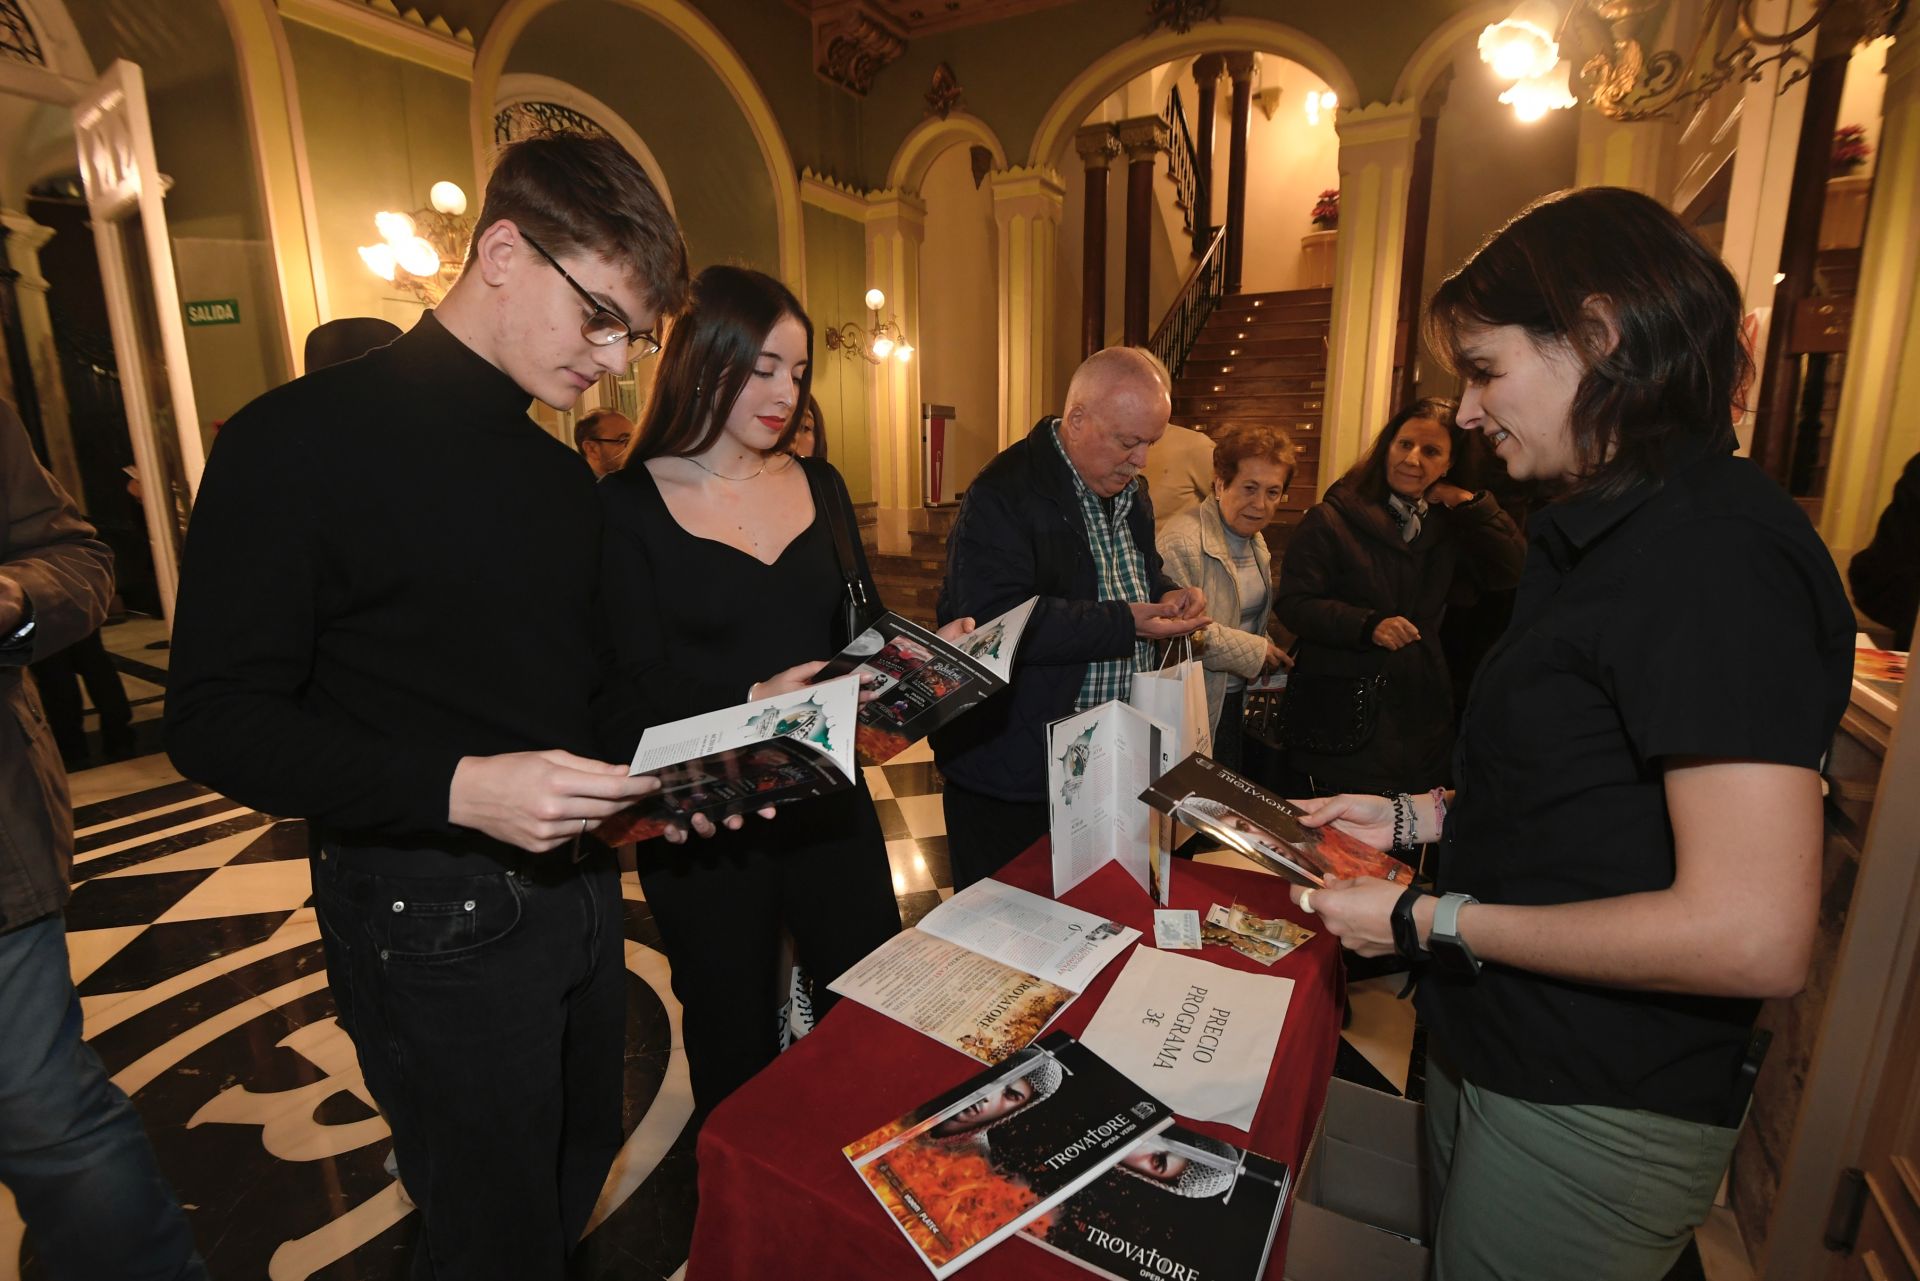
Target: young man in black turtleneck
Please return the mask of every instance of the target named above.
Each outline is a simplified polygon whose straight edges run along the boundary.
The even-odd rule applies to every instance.
[[[658,784],[595,757],[590,703],[602,674],[597,604],[599,508],[578,457],[527,417],[530,398],[569,408],[592,381],[651,351],[660,318],[680,308],[688,287],[686,252],[670,212],[634,160],[610,139],[563,135],[515,143],[499,155],[463,274],[439,307],[391,345],[275,389],[229,420],[210,459],[185,549],[167,709],[167,746],[180,772],[268,813],[308,818],[317,836],[312,881],[332,991],[422,1217],[415,1278],[561,1278],[620,1144],[625,1000],[621,896],[611,852],[582,836]]]

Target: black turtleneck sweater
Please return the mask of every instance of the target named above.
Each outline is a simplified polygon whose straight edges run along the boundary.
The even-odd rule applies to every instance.
[[[554,748],[592,755],[591,702],[601,674],[596,598],[600,513],[588,467],[528,417],[529,395],[455,337],[431,313],[392,345],[270,391],[229,420],[211,454],[186,543],[173,638],[166,725],[168,751],[181,772],[263,812],[308,818],[331,843],[395,852],[394,864],[436,864],[432,851],[495,854],[505,847],[448,824],[449,783],[460,757]]]

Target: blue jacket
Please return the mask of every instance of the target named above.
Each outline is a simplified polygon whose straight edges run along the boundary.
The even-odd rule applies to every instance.
[[[936,609],[940,623],[970,615],[982,624],[1036,594],[1040,598],[1019,642],[1010,687],[935,734],[932,741],[938,765],[946,779],[972,790],[1008,801],[1038,801],[1046,797],[1046,730],[1049,723],[1071,713],[1089,662],[1130,657],[1137,636],[1127,602],[1098,600],[1097,572],[1068,463],[1049,437],[1057,419],[1048,417],[990,462],[968,488],[949,540],[947,571]],[[1154,600],[1179,587],[1165,575],[1155,544],[1151,505],[1141,493],[1127,517],[1135,547],[1142,555]]]

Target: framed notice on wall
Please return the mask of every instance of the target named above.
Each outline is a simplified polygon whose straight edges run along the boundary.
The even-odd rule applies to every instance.
[[[955,440],[954,407],[923,402],[921,427],[922,445],[922,489],[925,506],[952,505],[958,501],[953,485],[953,474],[947,465],[949,451]]]

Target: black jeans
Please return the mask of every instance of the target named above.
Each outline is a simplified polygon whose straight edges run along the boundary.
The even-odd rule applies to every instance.
[[[993,875],[1050,831],[1049,807],[1046,801],[1009,801],[957,786],[948,780],[942,793],[950,860],[956,891]]]
[[[333,993],[371,1093],[391,1124],[401,1178],[422,1215],[412,1274],[418,1281],[487,1278],[516,1281],[562,1277],[620,1145],[625,1016],[623,917],[616,868],[607,850],[575,865],[565,849],[520,863],[521,870],[412,877],[365,870],[368,859],[323,848],[312,861],[314,896]]]
[[[676,846],[657,839],[637,847],[638,876],[671,964],[673,992],[682,1005],[682,1029],[697,1117],[703,1120],[725,1097],[774,1060],[779,1052],[776,1011],[783,997],[778,970],[779,934],[783,924],[792,932],[798,959],[814,981],[816,1018],[824,1018],[837,998],[825,986],[899,931],[900,921],[884,838],[870,794],[862,786],[786,810],[771,822],[749,817],[746,828]]]

